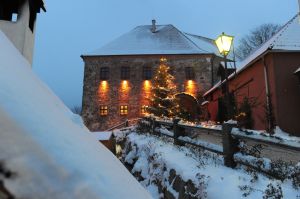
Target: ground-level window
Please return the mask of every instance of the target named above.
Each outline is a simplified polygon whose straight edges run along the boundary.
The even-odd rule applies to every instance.
[[[121,105],[120,108],[120,115],[127,115],[128,113],[128,106],[126,105]]]
[[[108,115],[108,106],[104,105],[101,105],[100,108],[100,114],[101,116],[105,116]]]
[[[100,79],[103,80],[108,80],[109,78],[109,68],[107,67],[101,67],[100,70]]]
[[[147,114],[148,112],[148,106],[144,105],[141,107],[141,113],[143,114]]]
[[[125,67],[121,67],[121,80],[129,80],[130,76],[130,67],[124,66]]]
[[[195,75],[194,68],[192,67],[186,67],[185,70],[186,80],[194,80],[195,79]]]

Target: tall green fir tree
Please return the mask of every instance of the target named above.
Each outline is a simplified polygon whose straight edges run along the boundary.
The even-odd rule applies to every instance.
[[[152,84],[151,93],[152,93],[150,101],[150,105],[148,109],[148,112],[153,115],[159,117],[166,117],[171,118],[177,116],[177,114],[179,107],[175,94],[177,93],[176,86],[174,83],[174,76],[171,75],[169,71],[170,69],[165,58],[161,58],[159,67],[156,69]]]

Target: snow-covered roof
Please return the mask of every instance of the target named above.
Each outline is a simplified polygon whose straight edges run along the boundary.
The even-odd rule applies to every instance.
[[[29,64],[9,40],[1,30],[0,32],[0,130],[0,162],[7,169],[16,174],[12,179],[6,179],[0,174],[0,183],[4,183],[7,190],[17,198],[24,198],[63,199],[67,198],[86,199],[106,198],[113,199],[131,199],[152,198],[112,153],[96,140],[83,124],[80,117],[73,114],[53,92],[33,73]]]
[[[172,54],[213,54],[220,55],[217,48],[212,39],[207,38],[182,32],[172,25],[158,25],[155,33],[151,32],[152,25],[143,25],[135,28],[129,32],[123,35],[99,49],[93,52],[87,54],[84,56],[98,56],[121,55],[159,55],[163,54],[167,55]]]
[[[230,79],[234,77],[234,75],[236,75],[240,73],[250,66],[259,58],[266,53],[270,51],[295,51],[300,52],[300,13],[298,13],[289,21],[273,36],[270,39],[255,50],[244,60],[241,62],[236,73],[231,74],[229,77]],[[209,90],[203,95],[205,96],[207,95],[216,89],[221,85],[220,81]]]
[[[272,37],[266,42],[259,47],[252,53],[243,61],[241,63],[239,68],[242,69],[251,63],[257,58],[268,50],[279,51],[300,51],[300,13],[296,15],[287,23]]]
[[[94,132],[92,133],[95,138],[99,141],[103,141],[110,140],[112,136],[112,132],[110,131],[106,131],[108,132]]]
[[[296,74],[300,72],[300,67],[293,73]]]

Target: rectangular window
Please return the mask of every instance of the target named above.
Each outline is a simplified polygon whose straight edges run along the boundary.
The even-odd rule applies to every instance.
[[[143,105],[141,108],[141,113],[143,114],[147,114],[148,112],[148,106]]]
[[[103,80],[108,80],[109,78],[109,68],[107,67],[101,67],[100,70],[100,79]]]
[[[146,80],[151,80],[152,78],[152,68],[150,66],[147,66],[143,67],[143,79]]]
[[[12,22],[17,22],[18,18],[18,14],[17,13],[13,13],[12,18]]]
[[[127,115],[128,113],[128,106],[126,105],[121,105],[120,108],[120,115]]]
[[[121,79],[124,80],[129,80],[130,76],[130,67],[121,67]]]
[[[101,116],[105,116],[108,115],[108,106],[102,105],[100,107],[100,114]]]
[[[187,67],[185,68],[186,80],[194,80],[195,79],[195,75],[194,68],[192,67]]]

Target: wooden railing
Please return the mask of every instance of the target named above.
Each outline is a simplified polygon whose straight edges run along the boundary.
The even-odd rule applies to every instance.
[[[136,118],[134,119],[126,120],[123,122],[113,127],[112,127],[106,131],[112,131],[116,129],[119,129],[127,127],[132,126],[138,123],[139,120],[141,120],[141,118]]]
[[[256,169],[261,172],[276,178],[273,174],[249,164],[249,162],[238,159],[235,158],[235,154],[239,152],[239,148],[238,146],[240,141],[246,142],[248,146],[253,146],[259,144],[263,146],[261,154],[262,157],[272,160],[278,160],[280,159],[284,161],[296,163],[300,162],[300,144],[292,145],[282,142],[280,139],[266,138],[251,135],[251,133],[241,131],[232,124],[223,124],[221,129],[216,129],[206,128],[199,126],[185,124],[180,122],[177,118],[172,121],[163,121],[152,118],[144,118],[143,120],[149,124],[150,133],[160,136],[165,136],[173,139],[174,144],[179,146],[190,145],[204,149],[218,154],[224,156],[224,164],[229,167],[234,168],[239,163]],[[162,126],[170,130],[166,132],[162,130]]]

